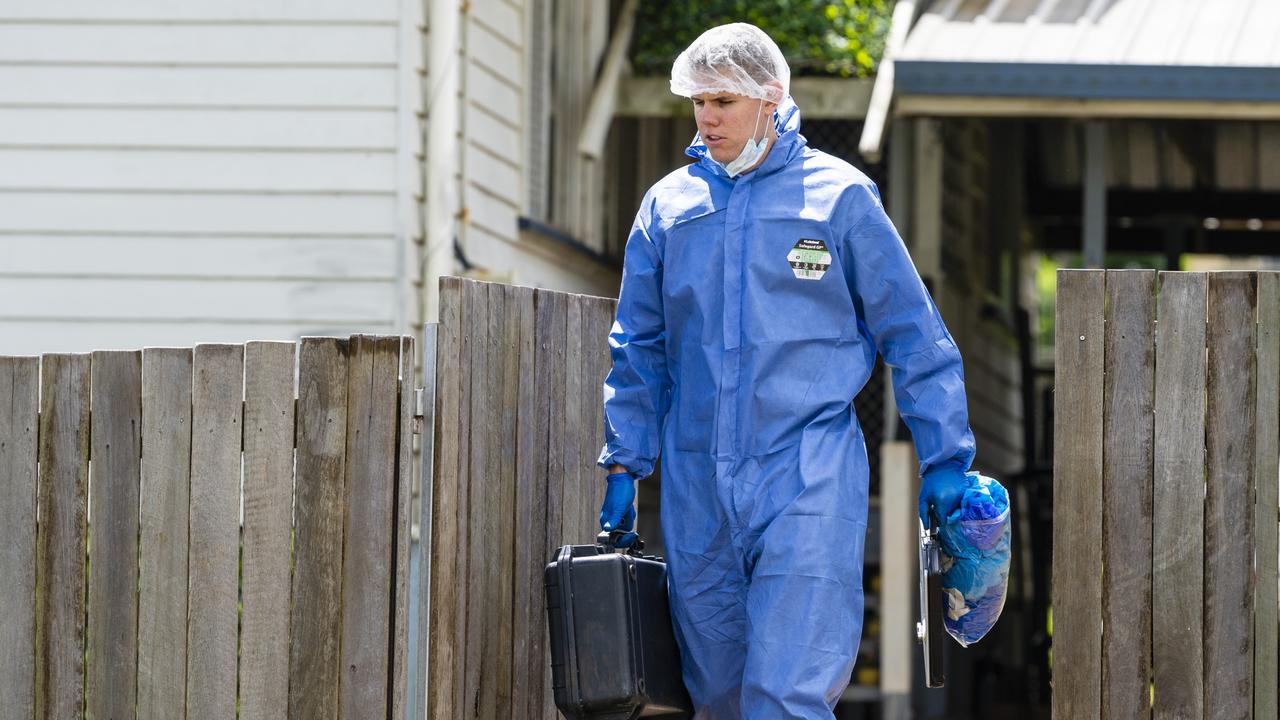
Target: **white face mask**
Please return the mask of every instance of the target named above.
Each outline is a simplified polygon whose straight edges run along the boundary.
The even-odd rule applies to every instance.
[[[747,140],[740,154],[728,163],[720,165],[732,179],[736,177],[756,164],[765,153],[768,145],[768,132],[758,140],[753,139],[759,126],[760,113],[758,109],[757,119],[753,129],[752,138]],[[765,102],[761,100],[760,110]]]

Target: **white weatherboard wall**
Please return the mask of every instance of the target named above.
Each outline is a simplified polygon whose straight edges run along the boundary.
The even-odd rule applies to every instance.
[[[555,192],[582,187],[574,170],[551,177],[547,167],[551,147],[552,85],[573,82],[563,62],[555,69],[551,63],[552,45],[571,54],[582,39],[556,44],[553,22],[594,14],[597,26],[592,42],[602,47],[607,35],[607,4],[582,1],[555,4],[530,0],[477,0],[457,3],[459,15],[457,37],[428,33],[428,43],[434,43],[440,65],[429,68],[429,124],[433,107],[447,107],[439,97],[456,80],[461,101],[457,110],[458,146],[445,143],[428,147],[428,152],[456,153],[459,207],[433,215],[426,242],[439,262],[429,270],[445,274],[462,271],[441,248],[449,248],[456,236],[475,277],[572,292],[611,295],[617,293],[618,273],[582,252],[518,227],[521,214],[554,225],[581,243],[589,240],[579,228],[549,217],[547,205]],[[573,157],[577,146],[576,128],[554,140]],[[446,174],[456,158],[427,158],[427,167]],[[449,64],[454,47],[439,48],[438,43],[456,43],[456,54],[463,61],[460,70]],[[451,187],[438,187],[439,202],[452,202],[455,196]],[[430,290],[423,287],[427,318],[435,313]],[[595,63],[576,72],[594,75]],[[604,196],[598,181],[592,187]],[[439,176],[427,182],[443,183]]]
[[[266,339],[292,339],[301,335],[404,331],[418,322],[410,289],[418,251],[420,174],[417,170],[421,0],[111,0],[6,0],[0,3],[0,355]]]
[[[465,211],[461,242],[468,261],[500,278],[505,275],[520,283],[521,256],[526,251],[519,246],[518,225],[522,194],[524,109],[524,54],[526,46],[525,3],[502,0],[481,0],[466,4],[461,42],[465,62],[460,80],[464,97],[461,111],[463,200]]]

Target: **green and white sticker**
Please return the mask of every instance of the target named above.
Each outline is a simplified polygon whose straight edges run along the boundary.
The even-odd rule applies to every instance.
[[[796,278],[810,280],[820,280],[831,265],[831,255],[825,243],[819,239],[800,239],[788,254],[788,261]]]

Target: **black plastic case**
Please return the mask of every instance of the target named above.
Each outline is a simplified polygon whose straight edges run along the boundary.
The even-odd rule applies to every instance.
[[[573,720],[629,720],[642,717],[692,717],[691,704],[681,678],[679,654],[672,630],[667,594],[666,567],[661,558],[616,552],[602,536],[603,544],[561,547],[544,573],[549,625],[554,699],[562,714]]]

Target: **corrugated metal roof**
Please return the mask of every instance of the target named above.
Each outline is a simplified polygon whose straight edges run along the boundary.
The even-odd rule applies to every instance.
[[[895,91],[897,95],[1052,98],[1113,101],[1140,100],[1264,103],[1280,103],[1280,0],[942,0],[932,3],[913,26],[896,61]]]
[[[953,61],[1018,63],[1273,67],[1280,67],[1280,3],[1275,0],[939,0],[926,9],[912,29],[898,61]]]

